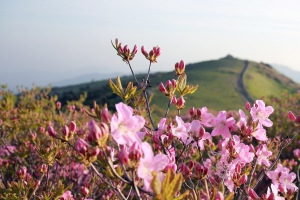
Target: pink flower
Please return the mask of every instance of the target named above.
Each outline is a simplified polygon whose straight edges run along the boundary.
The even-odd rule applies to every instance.
[[[257,159],[257,163],[260,165],[264,164],[265,166],[269,167],[270,165],[269,158],[272,154],[272,152],[270,151],[268,151],[266,144],[263,144],[256,152],[256,156],[258,157]]]
[[[229,127],[232,126],[235,122],[235,121],[233,117],[231,117],[227,119],[226,116],[226,111],[220,111],[217,116],[217,117],[213,119],[212,124],[214,128],[211,135],[214,136],[222,135],[223,138],[230,138],[231,136],[231,132],[230,134]]]
[[[212,119],[213,121],[213,116],[212,114],[207,112],[207,108],[206,107],[202,107],[201,110],[200,122],[205,126],[207,127],[211,127],[212,126],[211,124]]]
[[[176,116],[177,127],[175,128],[172,127],[172,131],[173,135],[177,137],[182,140],[185,144],[187,144],[191,141],[186,138],[188,138],[188,134],[187,134],[190,129],[190,123],[184,123],[184,122],[180,117]]]
[[[261,126],[271,127],[273,124],[271,120],[267,118],[273,113],[274,110],[272,106],[269,106],[265,107],[265,105],[264,101],[260,100],[256,100],[256,105],[254,105],[251,109],[250,113],[254,121],[258,121]]]
[[[60,200],[74,200],[73,196],[69,190],[65,192],[60,198]]]
[[[207,132],[205,132],[205,130],[202,126],[200,121],[198,120],[193,120],[191,123],[191,127],[189,133],[192,138],[194,138],[195,142],[192,145],[193,147],[198,145],[201,151],[202,150],[204,149],[204,140],[211,139],[211,135]]]
[[[169,163],[169,157],[163,154],[158,154],[154,156],[154,154],[152,150],[152,148],[149,143],[143,141],[142,146],[142,150],[144,154],[144,157],[140,159],[140,162],[137,171],[138,177],[144,180],[144,188],[149,191],[151,189],[150,186],[151,182],[153,178],[152,173],[153,171],[157,172],[161,172]]]
[[[135,116],[134,117],[132,108],[121,102],[121,103],[116,104],[116,108],[118,115],[114,114],[111,120],[111,134],[114,139],[119,145],[124,144],[130,146],[136,141],[141,143],[141,138],[142,140],[145,134],[146,133],[140,132],[138,131],[144,127],[145,121],[143,117],[139,116]]]
[[[296,179],[296,174],[293,172],[289,173],[290,171],[288,168],[284,167],[280,164],[278,164],[276,169],[274,170],[276,171],[271,171],[267,172],[267,176],[272,180],[272,182],[275,186],[280,187],[281,187],[286,193],[287,189],[294,191],[295,191],[299,188],[292,182]]]

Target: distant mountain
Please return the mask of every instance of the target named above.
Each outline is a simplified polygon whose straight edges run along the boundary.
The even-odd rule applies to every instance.
[[[292,69],[287,66],[278,64],[271,64],[272,68],[273,67],[278,71],[286,76],[287,76],[293,80],[294,81],[298,83],[300,83],[300,71],[297,71]]]
[[[183,112],[186,112],[191,106],[198,107],[206,106],[210,109],[216,110],[227,109],[236,109],[243,108],[246,101],[252,101],[270,95],[280,96],[283,90],[287,90],[291,92],[300,91],[300,85],[294,82],[289,78],[281,74],[268,64],[260,63],[238,59],[231,56],[227,56],[221,59],[189,64],[186,66],[187,84],[194,85],[198,84],[199,86],[196,92],[192,95],[186,95],[186,105]],[[52,93],[58,95],[59,100],[64,104],[73,99],[79,99],[80,94],[87,92],[87,98],[84,104],[92,106],[94,100],[100,105],[107,103],[110,109],[114,109],[114,104],[122,100],[119,97],[112,93],[107,80],[103,80],[65,87],[59,87],[53,88]],[[157,105],[163,113],[168,103],[168,99],[157,89],[160,82],[164,83],[168,80],[177,78],[174,71],[170,72],[159,72],[150,75],[150,83],[153,87],[148,91],[154,95],[150,105]],[[130,76],[124,76],[120,78],[124,87],[126,87],[128,82],[135,80]],[[142,80],[145,74],[136,75],[138,80]],[[114,82],[116,78],[112,78]]]
[[[97,73],[88,73],[90,74],[85,74],[81,76],[79,76],[75,78],[68,79],[52,83],[52,86],[57,87],[66,86],[75,85],[83,83],[92,82],[101,80],[105,79],[114,78],[117,76],[123,76],[126,74],[114,73],[103,74]]]

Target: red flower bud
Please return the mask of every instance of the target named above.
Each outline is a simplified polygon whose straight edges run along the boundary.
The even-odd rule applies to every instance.
[[[67,137],[69,137],[69,130],[68,126],[64,125],[62,129],[62,134]]]
[[[195,108],[193,107],[192,106],[189,110],[189,115],[193,118],[196,113],[195,112]]]
[[[71,121],[69,126],[70,128],[71,133],[72,132],[76,131],[76,123],[73,121]]]
[[[248,192],[249,196],[253,199],[255,200],[259,200],[259,197],[256,193],[251,187],[250,190]]]
[[[142,54],[146,57],[148,57],[148,54],[143,45],[141,48],[141,50]]]
[[[166,88],[165,88],[163,83],[162,82],[159,84],[159,88],[160,92],[165,93],[163,94],[167,94],[167,92]]]
[[[246,102],[245,107],[246,110],[249,111],[251,110],[251,106],[249,102]]]
[[[294,115],[292,111],[289,111],[288,113],[288,117],[291,121],[295,121],[296,120],[296,116]]]
[[[47,131],[49,136],[54,137],[55,138],[57,134],[52,126],[48,126]]]
[[[56,107],[59,111],[61,108],[61,102],[57,101],[56,103]]]
[[[135,45],[131,53],[131,54],[135,55],[137,52],[137,46]]]
[[[44,174],[48,173],[47,172],[47,165],[46,164],[42,164],[41,167],[40,172]]]
[[[197,118],[201,118],[201,113],[202,115],[201,110],[202,109],[197,108],[196,110],[196,114]]]
[[[124,146],[119,152],[117,156],[120,162],[125,165],[128,164],[129,160],[129,159],[126,147]]]
[[[240,176],[239,183],[238,181],[239,185],[242,185],[246,183],[247,181],[247,175],[245,174],[243,174],[241,178]]]
[[[185,102],[184,98],[181,96],[181,97],[177,99],[177,108],[180,109],[184,108]]]
[[[222,192],[217,192],[215,199],[216,200],[224,200],[224,196]]]
[[[172,96],[171,101],[172,104],[176,106],[177,102],[176,96]]]
[[[16,172],[17,176],[21,179],[25,179],[26,177],[27,172],[27,168],[23,166],[22,165],[21,169]]]
[[[104,104],[104,106],[102,110],[101,111],[101,117],[102,121],[106,123],[110,123],[111,119],[111,117],[107,107],[107,104]]]
[[[142,151],[139,143],[138,142],[134,142],[132,146],[131,146],[129,150],[129,154],[128,156],[130,160],[139,161],[142,155]]]
[[[80,189],[81,196],[82,195],[85,197],[87,197],[89,193],[89,189],[86,187],[82,186]]]

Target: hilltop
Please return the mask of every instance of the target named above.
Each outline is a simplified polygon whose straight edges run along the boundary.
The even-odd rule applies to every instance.
[[[230,55],[217,60],[213,60],[190,64],[186,65],[187,83],[193,85],[199,84],[197,91],[192,95],[188,95],[186,100],[187,102],[185,111],[192,106],[199,107],[205,106],[212,110],[231,109],[243,108],[246,101],[253,101],[262,97],[272,95],[279,96],[283,90],[287,90],[292,93],[300,90],[300,85],[278,72],[268,64],[238,59]],[[108,102],[109,108],[114,108],[114,104],[120,101],[120,98],[112,93],[107,80],[104,80],[64,87],[56,87],[52,89],[52,94],[57,94],[60,100],[64,103],[68,100],[78,99],[80,94],[87,92],[87,98],[84,104],[92,105],[94,100],[101,105]],[[161,82],[165,83],[168,79],[176,79],[174,70],[171,72],[162,72],[151,74],[150,77],[152,87],[148,92],[154,94],[151,104],[163,109],[167,106],[168,100],[163,94],[158,91],[158,84]],[[127,85],[128,82],[134,80],[130,75],[121,77],[123,85]],[[146,75],[144,74],[138,74],[137,77],[140,81]]]

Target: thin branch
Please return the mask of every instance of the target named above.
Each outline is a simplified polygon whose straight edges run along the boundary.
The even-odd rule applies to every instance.
[[[165,119],[167,117],[170,107],[171,103],[171,99],[169,99],[169,100],[166,111],[164,117]]]
[[[130,68],[132,75],[134,78],[137,84],[138,86],[139,84],[139,82],[136,77],[131,66],[130,62],[128,61],[126,61]]]
[[[36,184],[36,185],[29,198],[29,200],[35,195],[35,193],[39,187],[41,182],[42,182],[42,180],[44,176],[44,174],[42,174],[40,178]]]
[[[136,192],[138,200],[139,199],[141,199],[140,193],[135,181],[135,174],[133,170],[132,172],[132,181],[134,188],[135,192]]]

